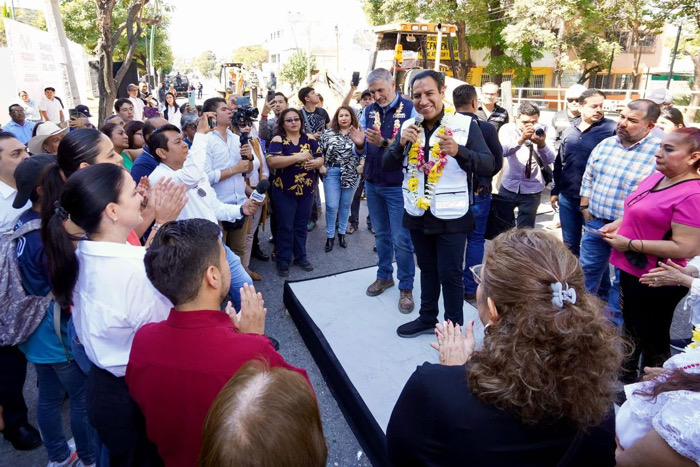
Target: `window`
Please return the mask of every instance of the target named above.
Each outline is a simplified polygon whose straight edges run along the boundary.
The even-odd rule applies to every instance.
[[[591,76],[589,80],[589,88],[602,89],[610,89],[609,82],[607,74],[597,74]]]
[[[531,75],[531,88],[544,88],[545,79],[545,75]],[[544,95],[543,91],[539,90],[535,90],[530,93],[531,96],[542,96]]]
[[[482,86],[486,83],[491,81],[491,79],[490,75],[486,73],[482,73],[481,77],[481,81],[480,85]]]
[[[616,74],[615,77],[615,84],[614,89],[627,89],[629,85],[629,84],[633,79],[633,75],[631,74]]]
[[[513,74],[509,73],[510,74],[503,74],[502,77],[502,82],[512,82],[513,80]]]

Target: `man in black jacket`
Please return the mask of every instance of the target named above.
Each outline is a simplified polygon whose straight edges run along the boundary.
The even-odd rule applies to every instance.
[[[476,120],[491,154],[494,158],[494,169],[490,175],[478,177],[478,184],[475,188],[474,195],[474,202],[470,209],[474,216],[475,226],[467,235],[467,246],[463,276],[464,294],[464,300],[475,301],[477,285],[469,268],[482,262],[484,254],[485,235],[491,202],[492,176],[496,174],[501,170],[503,163],[502,150],[497,131],[491,123],[480,120]],[[478,96],[475,88],[470,85],[461,85],[453,90],[453,102],[458,113],[477,119]]]
[[[419,127],[412,118],[406,121],[396,139],[382,158],[382,168],[386,171],[398,171],[405,167],[403,187],[404,195],[403,226],[409,230],[421,275],[421,304],[418,318],[399,327],[396,333],[401,337],[410,337],[433,332],[439,311],[438,302],[442,288],[445,310],[444,319],[463,325],[463,264],[462,257],[468,232],[474,229],[474,216],[469,205],[475,188],[474,178],[491,175],[494,168],[494,161],[475,118],[463,115],[445,115],[443,104],[445,89],[442,74],[426,69],[415,76],[412,83],[413,105],[424,118]],[[415,156],[403,154],[412,145],[421,145],[424,160],[412,161]],[[435,145],[439,146],[439,159],[435,153]],[[440,170],[431,170],[431,166]]]

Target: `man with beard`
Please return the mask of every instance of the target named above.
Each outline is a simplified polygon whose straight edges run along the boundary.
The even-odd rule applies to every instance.
[[[595,230],[623,216],[625,198],[635,190],[641,181],[651,174],[655,169],[655,154],[661,141],[650,133],[660,113],[659,107],[652,101],[645,99],[632,100],[621,113],[616,129],[616,135],[607,138],[595,147],[588,160],[581,184],[579,208],[584,218],[586,227]],[[610,292],[600,286],[604,276],[609,273],[609,262],[611,247],[603,238],[585,231],[581,242],[580,259],[587,291],[608,302],[613,321],[621,325],[619,297],[619,270]]]

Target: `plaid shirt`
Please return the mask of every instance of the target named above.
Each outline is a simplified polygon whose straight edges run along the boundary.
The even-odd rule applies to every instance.
[[[593,150],[589,159],[583,176],[580,195],[589,198],[589,211],[595,218],[615,220],[623,216],[625,198],[635,190],[641,181],[655,171],[655,160],[654,155],[658,148],[661,140],[650,133],[644,138],[628,148],[624,147],[620,142],[618,136],[611,136],[600,142]]]

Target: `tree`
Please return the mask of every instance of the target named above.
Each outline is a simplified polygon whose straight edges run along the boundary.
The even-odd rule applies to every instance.
[[[204,52],[195,60],[195,64],[197,68],[203,76],[211,76],[216,69],[217,61],[217,57],[213,51],[209,50]]]
[[[307,77],[307,54],[301,50],[297,50],[282,66],[279,73],[279,76],[281,80],[290,84],[293,89],[304,81]],[[316,61],[313,55],[310,58],[310,66],[311,70],[314,70],[316,66]]]
[[[236,49],[233,54],[232,61],[235,62],[240,62],[249,68],[259,68],[262,63],[267,61],[269,57],[269,50],[264,49],[262,45],[250,45],[248,46],[243,46]]]

